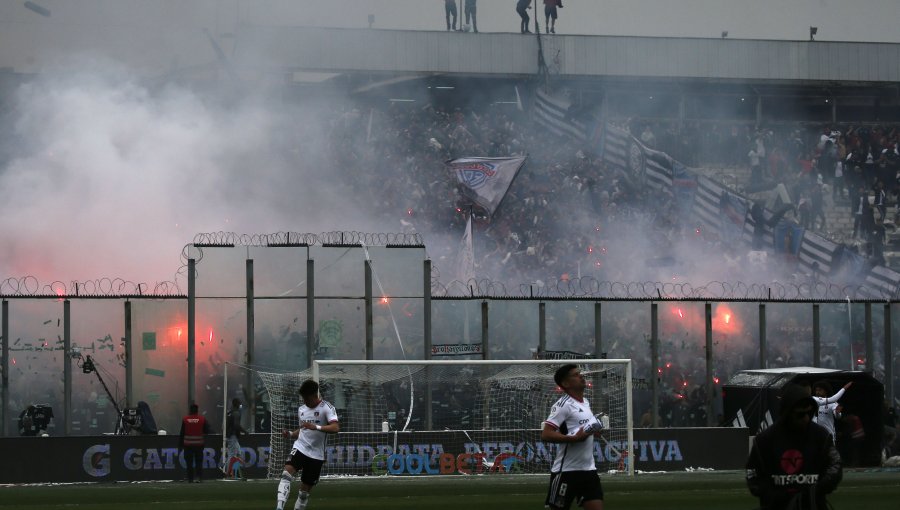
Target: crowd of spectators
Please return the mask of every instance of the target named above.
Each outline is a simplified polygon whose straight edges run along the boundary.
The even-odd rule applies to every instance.
[[[449,159],[466,156],[500,157],[527,154],[528,161],[493,217],[474,209],[476,275],[498,281],[522,283],[535,287],[588,275],[602,281],[642,281],[629,270],[647,258],[635,259],[634,243],[646,252],[667,255],[675,245],[690,243],[709,253],[734,253],[718,239],[702,237],[678,219],[681,212],[663,195],[640,188],[610,169],[580,141],[555,137],[518,110],[494,106],[478,111],[396,103],[384,108],[352,107],[332,122],[329,153],[344,171],[351,194],[371,206],[371,216],[427,234],[430,254],[443,283],[454,279],[453,264],[471,203],[444,166]],[[860,186],[879,186],[896,196],[896,157],[897,129],[871,126],[777,126],[763,130],[736,124],[692,123],[679,130],[676,125],[632,119],[620,123],[648,146],[666,152],[690,166],[747,167],[754,152],[761,166],[755,181],[741,183],[746,190],[770,188],[772,182],[784,183],[793,197],[797,217],[811,227],[825,228],[823,213],[812,226],[805,205],[815,193],[815,187],[840,183],[827,171],[839,162],[864,166],[871,151],[876,163],[862,174]],[[661,420],[665,425],[702,425],[706,423],[703,350],[701,329],[688,333],[682,330],[663,341],[661,360],[678,369],[664,369]],[[646,310],[634,306],[604,323],[604,340],[609,356],[635,359],[635,377],[649,377],[649,348],[634,332],[648,331]],[[524,344],[521,317],[492,308],[492,355],[509,358],[529,357],[534,346]],[[548,321],[548,330],[556,328],[554,349],[593,353],[593,326],[562,314]],[[759,356],[751,329],[729,341],[732,349],[717,359],[717,373],[722,382],[738,370],[755,365]],[[772,342],[769,367],[812,363],[809,342],[798,341]],[[693,277],[736,279],[725,271],[717,273],[714,260],[700,268],[677,262],[664,270],[694,271]],[[797,326],[795,317],[771,317],[771,327],[784,329],[783,338],[808,339],[812,334]],[[841,363],[847,345],[824,345],[825,364]],[[833,324],[833,338],[848,338],[847,325]],[[835,195],[839,204],[854,200],[844,185]]]

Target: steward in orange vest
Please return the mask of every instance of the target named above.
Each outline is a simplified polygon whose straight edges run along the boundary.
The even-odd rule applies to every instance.
[[[202,478],[203,456],[203,451],[205,440],[205,435],[210,433],[210,427],[205,417],[199,414],[199,407],[195,404],[190,405],[190,413],[182,419],[180,435],[180,444],[183,449],[183,455],[187,473],[188,482],[194,482],[196,473],[196,482],[200,482]]]

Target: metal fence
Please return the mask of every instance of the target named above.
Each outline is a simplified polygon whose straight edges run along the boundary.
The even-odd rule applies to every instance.
[[[174,433],[190,402],[196,402],[214,423],[221,423],[223,365],[226,361],[284,370],[302,370],[314,359],[427,359],[446,355],[464,359],[529,359],[554,350],[633,360],[635,417],[644,416],[659,426],[705,426],[730,421],[722,414],[720,387],[740,369],[809,366],[870,371],[883,383],[891,403],[897,393],[898,352],[891,340],[897,333],[895,301],[780,299],[760,295],[713,299],[699,295],[669,297],[658,290],[655,297],[619,297],[522,292],[522,296],[476,294],[477,285],[464,286],[469,295],[449,295],[445,286],[435,285],[433,265],[416,238],[372,247],[367,239],[334,239],[323,242],[286,238],[260,247],[222,242],[189,245],[185,252],[186,294],[174,282],[147,294],[148,287],[114,280],[69,285],[6,281],[2,286],[2,435],[18,435],[18,415],[30,404],[49,404],[55,415],[48,433],[52,435],[92,435],[116,431],[117,410],[147,401],[160,428]],[[265,428],[265,401],[254,380],[246,380],[234,393],[250,405],[256,429]],[[83,370],[88,355],[97,370]]]

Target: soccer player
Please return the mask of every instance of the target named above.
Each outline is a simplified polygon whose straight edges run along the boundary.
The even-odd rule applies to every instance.
[[[833,491],[842,479],[841,459],[827,431],[822,427],[811,422],[812,417],[816,414],[817,404],[809,394],[808,388],[794,384],[787,384],[781,389],[779,418],[774,425],[767,428],[756,436],[747,462],[746,479],[750,492],[759,499],[761,510],[824,510],[828,507],[825,496]]]
[[[298,409],[298,414],[300,427],[294,431],[283,430],[284,437],[295,438],[292,449],[286,461],[277,493],[277,510],[283,510],[291,490],[291,483],[297,471],[301,471],[300,490],[294,510],[304,510],[308,503],[311,490],[318,482],[324,461],[325,433],[339,433],[338,416],[333,405],[319,397],[319,384],[312,380],[306,380],[301,384],[300,393],[303,403]]]
[[[574,500],[585,510],[603,510],[603,493],[593,454],[593,440],[596,435],[598,438],[603,425],[592,413],[589,402],[584,396],[586,382],[579,367],[574,364],[566,364],[557,369],[554,375],[555,382],[566,393],[552,405],[549,417],[545,420],[541,434],[542,441],[560,443],[551,468],[550,484],[545,504],[549,508],[555,510],[568,510]]]
[[[830,397],[827,395],[831,393],[831,386],[825,381],[818,381],[813,386],[814,399],[818,405],[817,414],[813,417],[813,422],[818,424],[828,430],[831,435],[833,444],[835,441],[835,419],[840,419],[841,415],[841,408],[837,401],[843,396],[845,391],[853,384],[849,382],[845,385],[836,393]]]

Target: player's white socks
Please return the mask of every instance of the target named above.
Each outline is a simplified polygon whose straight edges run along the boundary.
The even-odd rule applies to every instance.
[[[310,493],[305,491],[301,490],[294,508],[296,510],[305,510],[309,499]]]
[[[291,483],[293,481],[293,477],[286,469],[282,474],[280,484],[279,482],[277,493],[277,510],[283,510],[290,493]]]

